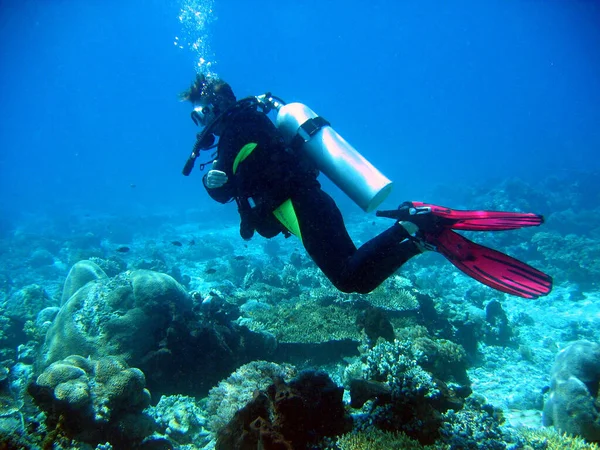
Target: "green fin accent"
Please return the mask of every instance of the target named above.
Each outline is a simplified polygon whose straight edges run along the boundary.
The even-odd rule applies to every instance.
[[[235,174],[240,163],[244,161],[252,152],[257,146],[259,144],[255,143],[250,142],[252,143],[245,144],[238,153],[233,163],[233,174]]]
[[[275,216],[290,232],[296,236],[302,241],[302,238],[297,216],[294,209],[291,199],[288,199],[272,212]]]

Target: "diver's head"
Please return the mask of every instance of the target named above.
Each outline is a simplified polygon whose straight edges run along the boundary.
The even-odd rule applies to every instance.
[[[229,84],[215,76],[206,77],[204,74],[197,74],[195,79],[189,89],[181,93],[180,97],[182,101],[191,101],[194,105],[194,111],[191,117],[198,126],[206,126],[212,122],[222,113],[236,103],[236,98]]]

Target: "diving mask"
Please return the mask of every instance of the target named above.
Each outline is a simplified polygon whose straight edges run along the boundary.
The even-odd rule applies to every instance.
[[[197,105],[191,113],[191,117],[194,122],[197,126],[201,126],[205,127],[213,121],[217,117],[218,113],[217,108],[212,105]]]

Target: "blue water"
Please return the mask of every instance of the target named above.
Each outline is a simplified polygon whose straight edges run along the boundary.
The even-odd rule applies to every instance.
[[[271,91],[288,101],[302,101],[322,115],[349,141],[397,183],[389,205],[410,197],[435,202],[429,195],[436,184],[460,183],[468,185],[516,176],[526,180],[598,168],[600,141],[600,4],[591,1],[547,2],[401,2],[309,1],[299,2],[222,0],[188,2],[168,1],[86,2],[16,0],[2,2],[0,35],[2,66],[0,88],[0,210],[4,220],[16,220],[25,213],[59,214],[80,209],[101,213],[126,214],[159,211],[178,212],[191,207],[224,212],[204,194],[197,170],[189,179],[179,174],[198,131],[189,118],[190,106],[179,102],[176,95],[190,84],[200,57],[211,63],[210,70],[229,82],[239,97]],[[177,20],[184,6],[190,5],[206,19],[205,25]],[[173,43],[190,42],[204,36],[204,54]]]
[[[418,310],[432,338],[457,340],[470,348],[468,374],[473,392],[503,410],[511,425],[542,426],[541,411],[554,357],[573,340],[600,341],[600,44],[600,3],[591,0],[505,1],[207,0],[134,0],[128,1],[0,0],[0,433],[43,435],[37,412],[31,412],[27,385],[36,379],[54,336],[69,319],[77,329],[79,313],[93,320],[92,336],[112,336],[113,318],[131,311],[125,288],[132,270],[147,269],[171,275],[189,292],[194,306],[180,340],[169,340],[175,364],[160,372],[200,390],[180,392],[161,378],[152,386],[154,404],[162,391],[197,395],[230,375],[229,369],[211,372],[212,380],[200,369],[213,368],[212,353],[177,357],[201,341],[196,325],[233,324],[220,307],[240,308],[239,322],[278,336],[280,343],[296,344],[294,327],[306,331],[306,343],[336,342],[338,332],[348,332],[358,348],[356,317],[366,304],[389,306],[390,317],[417,310],[394,310],[411,288],[432,301]],[[299,239],[240,239],[236,206],[217,204],[206,193],[197,167],[189,178],[180,174],[199,130],[190,119],[191,105],[179,101],[178,94],[189,86],[197,72],[216,75],[229,82],[239,98],[271,92],[289,102],[300,101],[312,108],[396,184],[382,207],[389,210],[408,198],[463,209],[522,210],[546,215],[543,227],[504,233],[477,233],[472,239],[523,260],[554,277],[554,290],[546,297],[530,300],[502,294],[477,283],[433,251],[413,258],[369,297],[338,293],[305,254]],[[80,311],[77,292],[58,314],[65,281],[73,264],[86,259],[94,260],[109,277],[94,281],[115,298],[94,290]],[[361,245],[392,223],[364,213],[323,176],[323,184],[340,205],[353,240]],[[137,355],[138,339],[150,341],[153,354],[173,328],[146,333],[145,322],[132,319],[132,355],[143,363],[147,354]],[[350,358],[340,350],[325,367],[340,386]],[[504,317],[487,317],[487,306],[501,304]],[[327,316],[332,302],[344,312],[341,318]],[[290,353],[293,364],[308,365],[313,355],[305,361]],[[161,301],[142,305],[162,311]],[[393,323],[400,338],[406,325]],[[327,350],[310,349],[322,357]]]

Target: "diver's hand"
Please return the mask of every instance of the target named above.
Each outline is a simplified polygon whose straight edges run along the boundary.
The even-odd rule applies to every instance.
[[[206,178],[206,187],[210,189],[220,188],[229,180],[225,172],[218,170],[213,170],[208,171]]]

